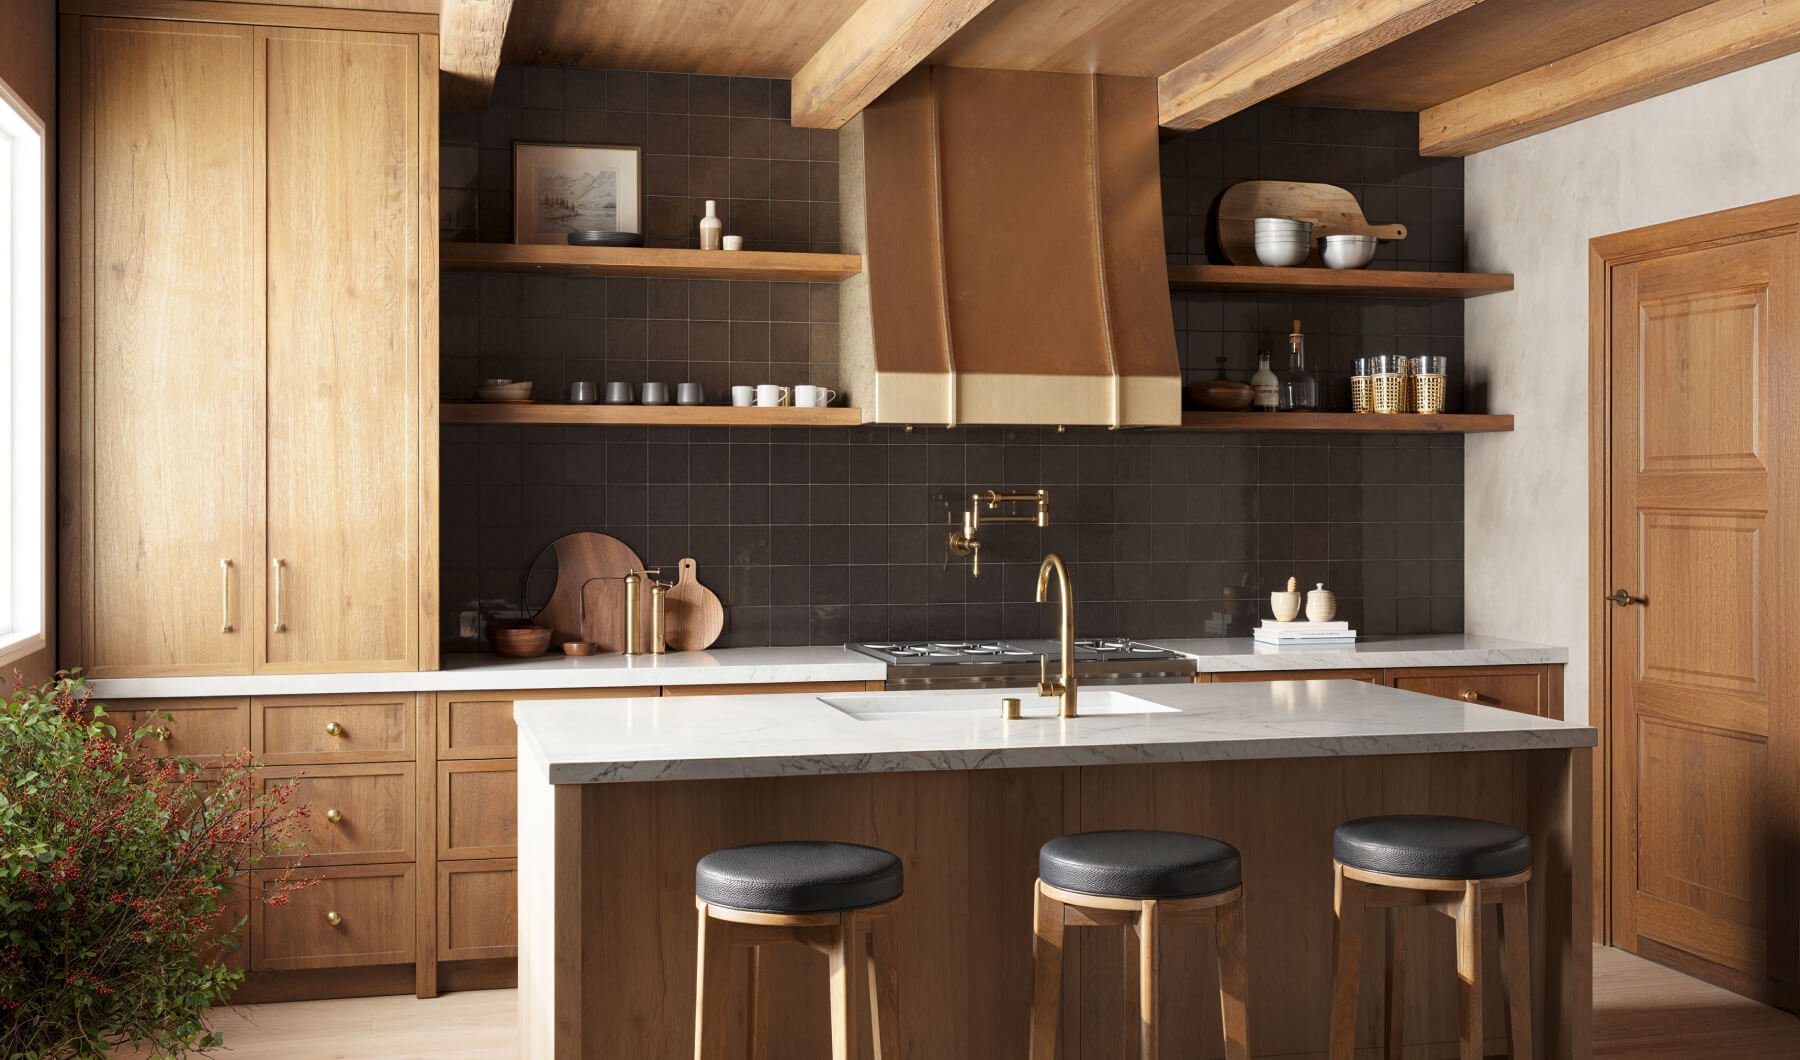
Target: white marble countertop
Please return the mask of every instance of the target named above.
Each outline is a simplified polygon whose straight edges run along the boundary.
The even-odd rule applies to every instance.
[[[1384,637],[1365,637],[1353,643],[1282,645],[1259,644],[1249,638],[1152,640],[1148,642],[1194,657],[1200,672],[1269,671],[1300,669],[1332,669],[1564,664],[1568,662],[1566,648],[1473,635],[1452,634]]]
[[[1153,685],[1081,691],[1098,705],[1107,692],[1124,693],[1169,711],[1056,719],[1052,702],[1030,692],[892,692],[823,697],[809,694],[653,699],[519,701],[516,705],[522,777],[533,771],[553,784],[1223,760],[1460,752],[1595,746],[1598,734],[1589,727],[1351,681],[1297,681],[1237,684]],[[950,707],[868,719],[848,716],[822,699],[862,700],[899,709],[919,704],[924,696]],[[999,713],[1002,694],[1021,695],[1029,717],[1005,722]]]

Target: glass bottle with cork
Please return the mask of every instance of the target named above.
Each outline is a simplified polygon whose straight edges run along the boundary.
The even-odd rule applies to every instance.
[[[1290,347],[1289,370],[1280,377],[1280,411],[1315,411],[1318,406],[1318,381],[1315,375],[1305,369],[1304,340],[1300,321],[1296,319],[1293,323],[1293,330],[1289,337]]]

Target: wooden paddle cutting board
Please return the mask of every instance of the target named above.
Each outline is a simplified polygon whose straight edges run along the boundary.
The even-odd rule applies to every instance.
[[[604,534],[583,532],[560,537],[551,545],[557,559],[557,580],[549,602],[532,618],[535,624],[552,629],[553,646],[566,641],[593,641],[601,652],[623,650],[624,576],[631,570],[644,567],[640,557],[620,540]]]
[[[1255,218],[1274,217],[1312,221],[1314,245],[1307,265],[1320,265],[1320,237],[1332,234],[1364,234],[1390,240],[1404,239],[1407,231],[1404,225],[1373,225],[1364,219],[1360,205],[1348,189],[1328,184],[1281,181],[1243,181],[1229,187],[1219,199],[1217,224],[1219,241],[1228,260],[1235,265],[1260,265],[1255,252]]]
[[[665,629],[667,646],[670,651],[702,651],[717,640],[723,629],[723,609],[717,595],[697,582],[697,562],[690,557],[679,560],[679,578],[665,596]]]

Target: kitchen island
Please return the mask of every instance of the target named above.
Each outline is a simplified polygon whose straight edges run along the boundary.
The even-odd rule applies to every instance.
[[[1255,1056],[1321,1055],[1327,1044],[1333,826],[1367,813],[1426,812],[1487,817],[1526,828],[1535,843],[1531,889],[1534,1017],[1541,1058],[1586,1057],[1591,996],[1591,728],[1343,680],[1238,685],[1173,685],[1082,691],[1087,709],[1119,711],[1061,720],[1027,690],[1025,720],[1003,721],[997,691],[519,702],[519,974],[524,1057],[629,1057],[650,1060],[691,1056],[694,983],[693,862],[719,846],[782,839],[828,839],[881,845],[904,858],[907,890],[896,911],[903,1056],[981,1060],[1024,1056],[1031,985],[1031,906],[1038,845],[1059,834],[1102,828],[1165,828],[1213,834],[1242,850],[1251,956],[1251,1042]],[[1086,940],[1073,932],[1064,1001],[1065,1057],[1116,1056],[1130,983],[1115,935]],[[1172,934],[1164,954],[1165,1055],[1216,1056],[1219,1041],[1210,948],[1204,936]],[[824,1055],[827,1035],[823,958],[801,950],[778,954],[773,973],[770,1056]],[[1415,1046],[1455,1041],[1455,974],[1447,923],[1422,923],[1411,934],[1407,1023]],[[1369,960],[1359,1043],[1379,1042],[1378,965]]]

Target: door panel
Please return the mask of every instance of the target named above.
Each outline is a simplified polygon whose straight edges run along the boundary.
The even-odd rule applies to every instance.
[[[1760,992],[1770,973],[1771,896],[1784,893],[1782,831],[1772,820],[1776,749],[1771,747],[1771,720],[1792,707],[1793,691],[1777,678],[1782,649],[1793,651],[1795,627],[1781,604],[1797,591],[1775,545],[1794,518],[1795,492],[1777,470],[1793,460],[1792,443],[1770,432],[1775,400],[1796,385],[1796,237],[1789,232],[1701,250],[1686,249],[1612,268],[1612,583],[1643,602],[1608,610],[1613,784],[1613,939],[1626,949],[1661,954],[1665,947],[1684,955],[1685,967],[1735,989]]]
[[[419,312],[418,40],[400,35],[299,30],[259,30],[267,67],[269,277],[268,549],[271,586],[263,668],[277,671],[413,669],[417,667],[420,544],[419,475]]]
[[[83,660],[88,677],[249,672],[252,664],[254,583],[262,561],[260,478],[263,398],[261,124],[254,100],[252,31],[238,26],[85,18],[81,30],[80,116],[67,124],[83,137],[78,256],[80,307],[69,309],[79,333],[85,541],[73,551],[85,568],[86,599],[76,602],[86,627]]]

